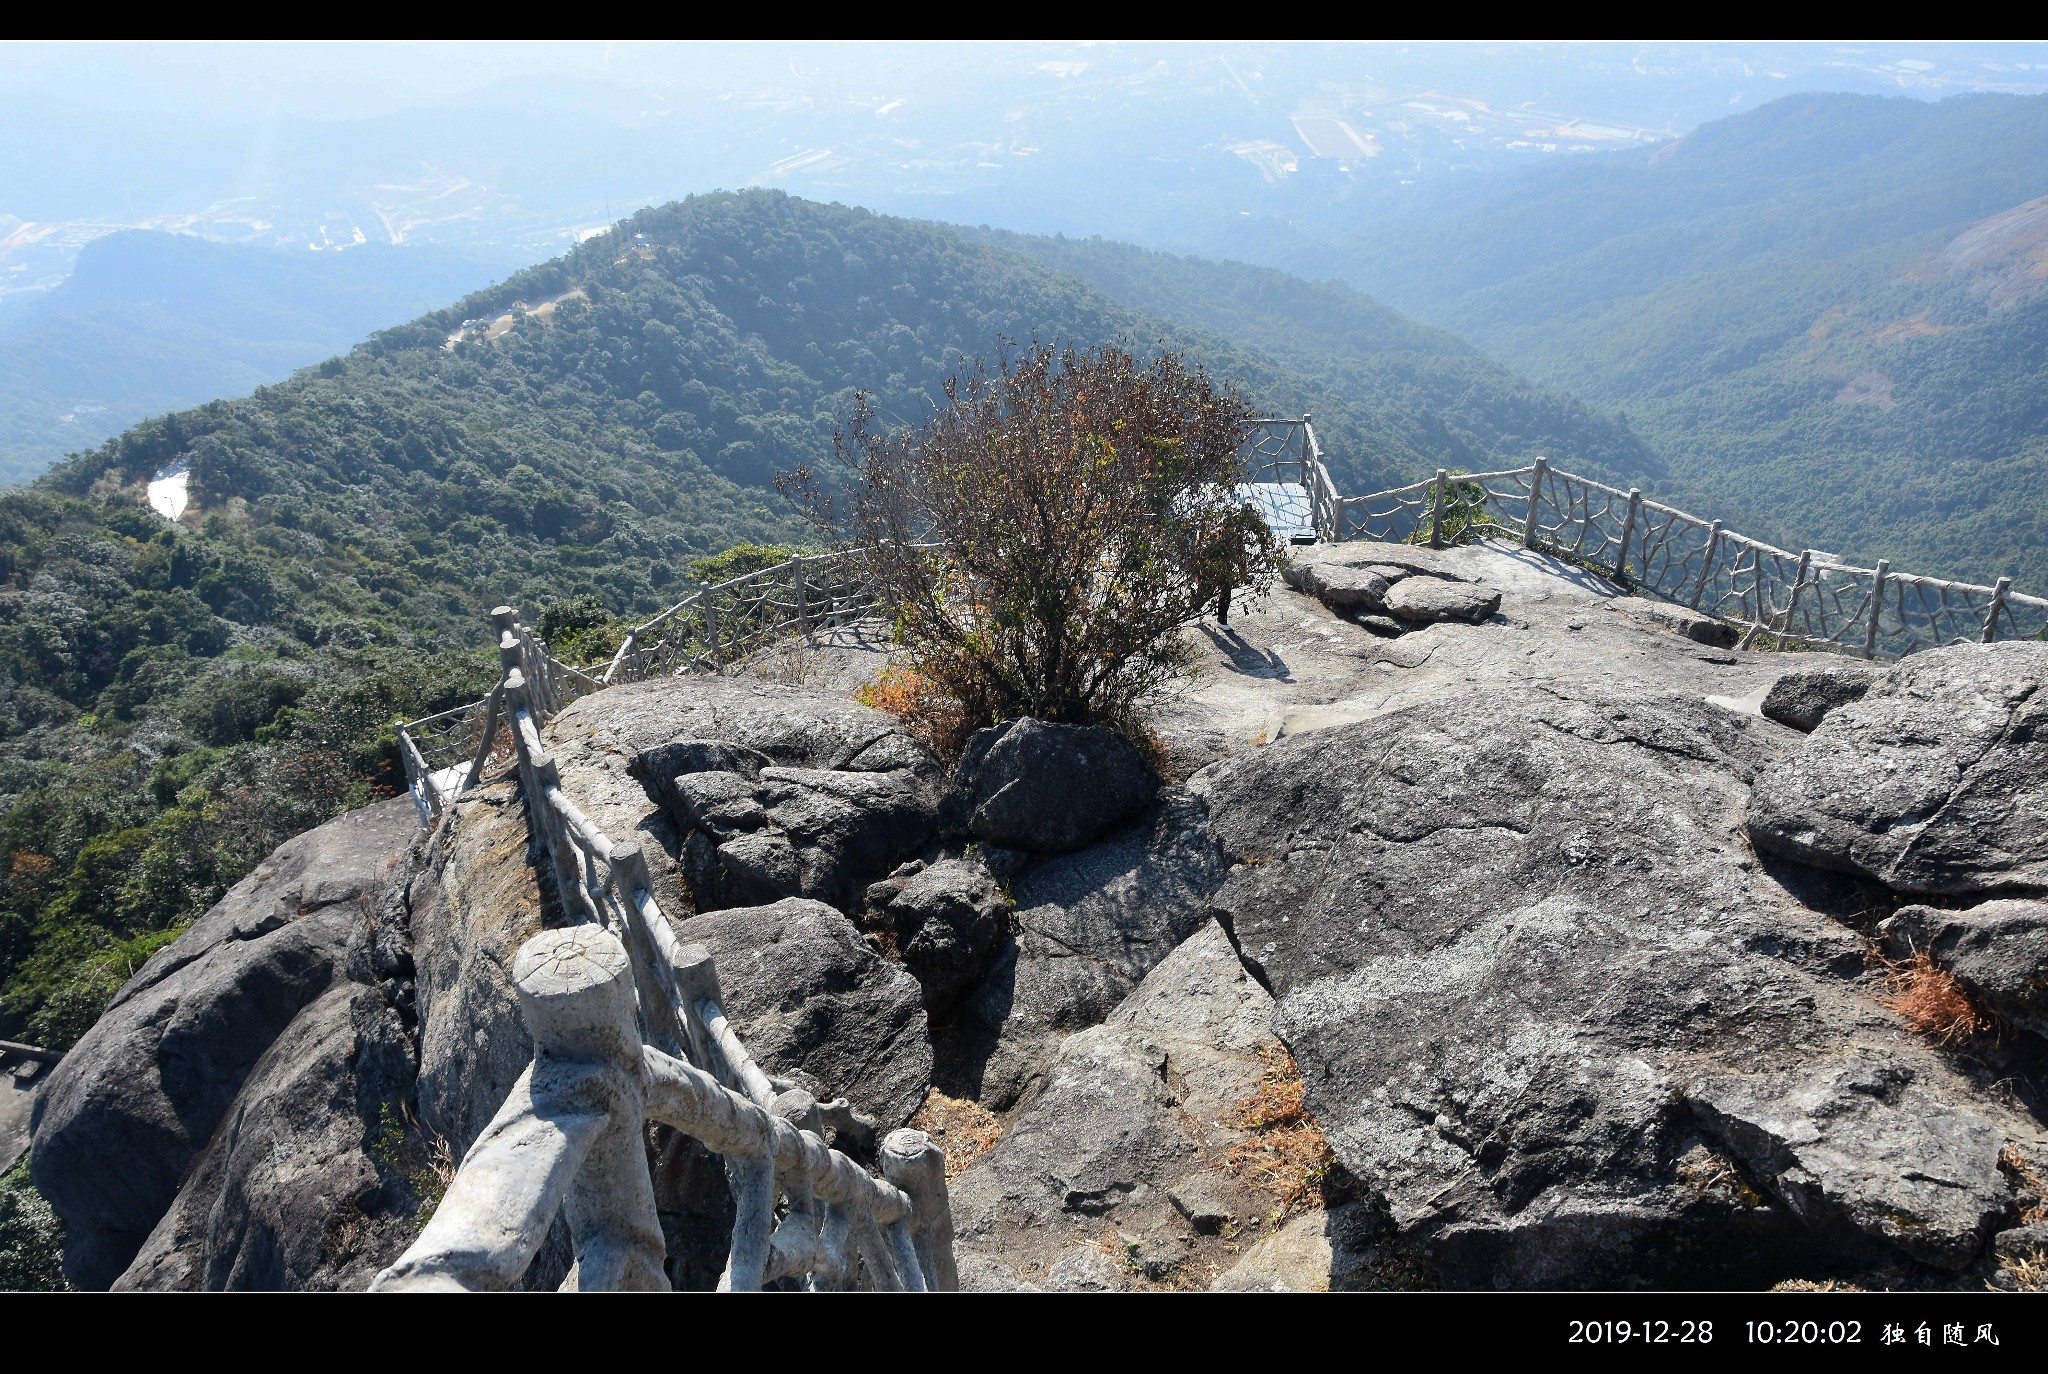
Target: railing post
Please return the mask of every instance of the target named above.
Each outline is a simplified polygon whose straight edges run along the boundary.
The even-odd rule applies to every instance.
[[[567,1289],[665,1291],[664,1241],[645,1153],[646,1089],[627,955],[615,939],[593,928],[544,931],[520,948],[511,972],[522,1015],[535,1046],[534,1061],[464,1158],[460,1169],[418,1240],[371,1284],[372,1292],[507,1289],[526,1271],[558,1212],[568,1221],[577,1259]]]
[[[1616,579],[1626,585],[1626,563],[1630,545],[1639,515],[1641,502],[1640,489],[1632,487],[1629,492],[1629,504],[1617,556]]]
[[[641,845],[630,843],[614,846],[610,858],[611,881],[634,957],[633,964],[640,1001],[642,1021],[648,1032],[648,1042],[665,1051],[680,1057],[686,1054],[683,1029],[678,1023],[678,999],[675,994],[673,967],[651,922],[663,919],[656,904],[651,912],[640,904],[639,892],[652,893],[651,878]]]
[[[911,1228],[915,1252],[929,1291],[958,1291],[958,1278],[953,1249],[953,1226],[947,1189],[945,1155],[924,1132],[906,1128],[891,1132],[883,1141],[880,1158],[885,1177],[913,1201]]]
[[[575,1244],[578,1289],[664,1291],[670,1287],[663,1268],[665,1249],[643,1142],[645,1110],[631,962],[622,944],[604,931],[581,927],[542,932],[521,947],[512,971],[521,1010],[535,1043],[535,1081],[556,1064],[604,1065],[603,1075],[591,1077],[579,1097],[598,1097],[587,1109],[608,1110],[609,1120],[590,1147],[562,1202]]]
[[[1538,455],[1534,460],[1529,498],[1525,515],[1523,539],[1524,548],[1535,549],[1538,545],[1538,516],[1542,490],[1547,473],[1548,465],[1546,456]]]
[[[700,583],[699,603],[705,626],[706,645],[714,674],[720,670],[721,664],[717,641],[718,637],[717,616],[709,583]]]
[[[682,1033],[686,1038],[691,1062],[722,1082],[731,1083],[732,1074],[721,1072],[721,1062],[715,1041],[697,1011],[699,1004],[706,1000],[721,1006],[723,997],[714,958],[703,944],[690,943],[677,946],[672,953],[672,970],[682,1017]]]
[[[1310,487],[1313,501],[1313,490],[1311,486],[1310,469],[1311,446],[1310,441],[1312,415],[1305,413],[1301,417],[1298,451],[1300,481],[1303,486]]]
[[[1867,660],[1875,658],[1885,587],[1889,571],[1889,560],[1879,559],[1875,570],[1863,657]]]
[[[1429,546],[1433,549],[1443,548],[1442,535],[1442,521],[1447,479],[1447,469],[1439,468],[1436,473],[1434,497],[1431,521],[1431,529]]]
[[[805,557],[800,554],[795,557],[792,572],[793,599],[795,604],[798,629],[800,633],[808,633],[808,615],[807,588],[805,576]]]
[[[1722,538],[1723,522],[1716,518],[1710,525],[1710,535],[1704,556],[1701,574],[1689,604],[1694,609],[1698,609],[1713,574],[1719,546]]]
[[[1795,574],[1794,582],[1788,601],[1781,633],[1792,633],[1799,599],[1809,580],[1812,562],[1812,550],[1802,550]]]
[[[474,787],[480,782],[496,735],[504,688],[503,679],[492,688],[485,701],[485,717],[479,742],[470,766],[458,786],[458,793]]]
[[[1996,581],[1981,637],[1981,643],[1995,643],[1998,617],[2002,613],[2011,582],[2009,577],[2001,576]]]

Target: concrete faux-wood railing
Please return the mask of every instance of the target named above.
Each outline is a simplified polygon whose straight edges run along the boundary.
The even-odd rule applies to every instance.
[[[504,676],[478,709],[487,724],[466,781],[482,775],[501,719],[510,736],[531,830],[548,855],[568,927],[541,933],[520,949],[513,976],[536,1049],[534,1063],[461,1162],[448,1194],[417,1241],[372,1284],[376,1289],[508,1287],[524,1275],[558,1211],[568,1219],[578,1258],[567,1287],[666,1288],[644,1129],[649,1120],[688,1134],[727,1160],[737,1218],[720,1290],[747,1290],[788,1278],[808,1289],[944,1290],[957,1287],[943,1153],[921,1132],[898,1129],[881,1142],[882,1182],[826,1143],[827,1131],[873,1130],[843,1099],[828,1104],[762,1070],[726,1018],[714,962],[701,946],[679,943],[653,892],[640,847],[615,843],[568,795],[540,734],[544,724],[578,691],[600,687],[602,679],[558,663],[509,607],[495,611]],[[422,759],[415,777],[444,806]]]
[[[1467,474],[1439,469],[1432,479],[1357,497],[1337,496],[1309,418],[1259,421],[1249,448],[1252,480],[1295,484],[1303,488],[1320,541],[1427,542],[1434,547],[1475,537],[1497,537],[1573,559],[1633,589],[1645,590],[1742,627],[1746,645],[1759,639],[1883,659],[1950,644],[2048,636],[2048,599],[2014,592],[2008,577],[1986,587],[1893,570],[1888,560],[1860,568],[1811,549],[1795,553],[1727,529],[1720,520],[1709,520],[1551,466],[1545,457],[1515,469]]]

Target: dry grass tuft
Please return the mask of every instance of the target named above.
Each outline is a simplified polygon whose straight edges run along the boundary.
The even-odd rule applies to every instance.
[[[925,1132],[945,1151],[947,1179],[952,1180],[996,1144],[1002,1135],[1002,1125],[994,1114],[971,1100],[952,1098],[934,1089],[929,1091],[923,1105],[909,1121],[911,1127]]]
[[[902,720],[908,732],[948,763],[957,760],[972,730],[964,708],[923,674],[894,664],[884,667],[874,680],[855,689],[853,696],[863,704],[886,712]]]
[[[2029,1158],[2014,1145],[2009,1143],[2000,1151],[1999,1164],[2014,1175],[2019,1182],[2034,1195],[2034,1202],[2022,1210],[2019,1224],[2030,1225],[2048,1221],[2048,1182]]]
[[[2017,1292],[2037,1292],[2048,1291],[2048,1253],[2037,1248],[2013,1258],[2005,1264],[2006,1271],[2012,1275]]]
[[[1870,1291],[1852,1283],[1831,1279],[1816,1281],[1801,1279],[1790,1279],[1775,1284],[1767,1291],[1776,1292],[1812,1292],[1816,1293],[1845,1292],[1859,1293]]]
[[[1966,1042],[1995,1028],[1995,1020],[1977,1005],[1955,977],[1934,965],[1929,955],[1923,951],[1902,962],[1888,962],[1881,1002],[1902,1016],[1914,1030],[1946,1044]]]
[[[1225,1166],[1272,1194],[1279,1204],[1281,1217],[1314,1206],[1320,1201],[1320,1186],[1335,1158],[1320,1128],[1304,1104],[1304,1085],[1294,1061],[1284,1048],[1275,1046],[1261,1053],[1268,1065],[1254,1093],[1239,1103],[1230,1124],[1253,1135],[1229,1148],[1224,1159]]]

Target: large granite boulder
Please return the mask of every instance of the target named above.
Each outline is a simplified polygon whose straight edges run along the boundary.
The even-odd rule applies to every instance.
[[[1410,545],[1364,543],[1330,548],[1311,558],[1295,558],[1281,570],[1284,583],[1319,600],[1332,609],[1373,622],[1386,617],[1413,625],[1452,621],[1479,624],[1493,615],[1501,605],[1501,591],[1476,581],[1446,552]]]
[[[1957,978],[1980,1002],[2020,1027],[2048,1038],[2048,901],[2005,898],[1962,910],[1945,910],[1916,905],[1902,907],[1879,926],[1891,954],[1901,959],[1923,952],[1939,968]]]
[[[902,966],[882,960],[845,916],[819,902],[793,897],[769,905],[704,913],[682,923],[684,939],[705,945],[716,961],[727,1015],[746,1045],[770,1074],[794,1076],[823,1101],[844,1095],[856,1110],[874,1118],[885,1131],[902,1125],[923,1101],[931,1080],[932,1054],[920,985]]]
[[[1710,706],[1703,695],[1599,679],[1447,695],[1370,720],[1285,738],[1197,775],[1213,833],[1233,866],[1215,902],[1247,964],[1276,995],[1275,1027],[1301,1064],[1309,1102],[1342,1163],[1382,1199],[1397,1233],[1456,1287],[1770,1283],[1812,1262],[1963,1266],[1986,1245],[2011,1197],[1996,1165],[2003,1141],[2033,1129],[1960,1076],[1878,1004],[1860,938],[1826,913],[1858,910],[1860,894],[1796,869],[1782,882],[1740,842],[1746,779],[1799,741],[1777,724]]]
[[[1068,1035],[1103,1021],[1178,945],[1205,923],[1208,901],[1222,877],[1200,802],[1181,789],[1167,789],[1151,818],[1110,842],[1047,861],[1027,873],[1013,889],[1015,934],[1002,936],[986,975],[941,1026],[942,1076],[961,1092],[997,1109],[1009,1108],[1031,1091]]]
[[[1400,620],[1427,623],[1451,620],[1476,623],[1486,620],[1498,610],[1502,599],[1499,590],[1477,584],[1454,582],[1436,578],[1412,577],[1394,584],[1385,597],[1384,608],[1388,614]]]
[[[82,1287],[104,1288],[123,1272],[176,1197],[187,1173],[240,1095],[253,1070],[296,1018],[342,979],[352,935],[381,907],[400,860],[419,831],[411,800],[401,797],[342,817],[286,842],[175,941],[152,957],[123,988],[99,1023],[65,1056],[37,1102],[31,1167],[36,1185],[66,1222],[66,1273]],[[368,969],[368,978],[389,981],[391,1002],[411,1003],[410,970],[387,956],[385,970]]]
[[[981,841],[1004,848],[1040,853],[1064,853],[1084,848],[1132,821],[1152,800],[1160,783],[1155,769],[1126,737],[1104,727],[1055,724],[1028,718],[974,733],[955,771],[954,783],[959,805],[965,809],[964,829]]]
[[[1747,830],[1758,848],[1818,867],[1864,875],[1902,894],[1949,897],[2048,888],[2048,692],[2048,644],[2015,642],[1956,646],[1913,655],[1893,667],[1861,698],[1830,711],[1799,750],[1759,776],[1747,814]]]

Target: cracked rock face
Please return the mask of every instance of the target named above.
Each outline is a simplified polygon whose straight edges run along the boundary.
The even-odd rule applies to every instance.
[[[1739,836],[1747,779],[1799,740],[1773,723],[1707,706],[1702,696],[1584,682],[1442,697],[1362,723],[1303,734],[1206,770],[1194,780],[1232,871],[1215,901],[1246,962],[1276,996],[1275,1027],[1301,1066],[1309,1100],[1341,1162],[1383,1196],[1396,1225],[1454,1285],[1531,1287],[1774,1282],[1764,1270],[1803,1254],[1908,1256],[1931,1265],[1960,1266],[1987,1244],[2002,1194],[1996,1158],[2008,1134],[2026,1129],[1910,1038],[1872,996],[1861,940],[1822,912],[1856,900],[1807,875],[1797,896],[1752,858]],[[1890,1095],[1862,1091],[1867,1082],[1906,1085]]]
[[[953,1182],[950,1190],[963,1274],[978,1274],[987,1288],[1013,1288],[1026,1280],[1051,1289],[1118,1289],[1130,1286],[1128,1265],[1094,1263],[1106,1227],[1125,1237],[1156,1278],[1170,1272],[1220,1229],[1253,1223],[1274,1205],[1242,1176],[1223,1167],[1224,1155],[1244,1134],[1224,1123],[1236,1104],[1256,1089],[1272,1046],[1269,999],[1241,966],[1220,928],[1207,922],[1145,977],[1104,1022],[1065,1039],[1040,1088],[996,1146]]]
[[[1956,646],[1914,655],[1889,670],[1862,698],[1830,711],[1798,751],[1759,776],[1747,816],[1748,833],[1759,848],[1815,866],[1866,876],[1901,894],[1941,896],[2048,889],[2048,692],[2048,644],[2014,643]]]
[[[990,1106],[1005,1109],[1030,1092],[1066,1036],[1100,1022],[1206,918],[1209,897],[1222,877],[1200,802],[1180,789],[1168,789],[1149,820],[1107,843],[1048,861],[1028,873],[1014,889],[1016,934],[1001,938],[987,973],[950,1017],[948,1041],[962,1062],[947,1066],[958,1087]]]

